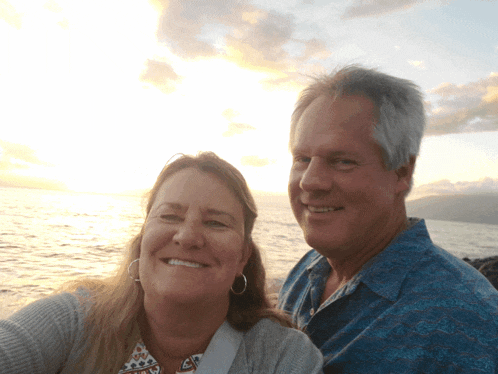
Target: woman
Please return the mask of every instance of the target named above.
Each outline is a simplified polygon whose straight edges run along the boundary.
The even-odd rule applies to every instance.
[[[140,232],[132,241],[126,258],[116,276],[105,280],[89,280],[74,282],[65,292],[31,304],[0,324],[0,372],[17,373],[154,373],[159,374],[180,373],[321,373],[322,356],[302,332],[290,328],[287,318],[271,307],[265,292],[265,274],[259,250],[252,240],[251,235],[257,214],[255,204],[243,176],[235,168],[212,153],[202,153],[197,156],[182,156],[167,165],[160,174],[149,196],[145,222]]]

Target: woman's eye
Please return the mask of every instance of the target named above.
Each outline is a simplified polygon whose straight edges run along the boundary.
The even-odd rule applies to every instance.
[[[160,218],[165,221],[172,222],[177,222],[181,220],[181,217],[177,216],[179,215],[169,214],[163,214],[159,216],[161,217]]]
[[[222,222],[214,220],[210,220],[205,222],[206,225],[212,227],[227,227],[227,225]]]

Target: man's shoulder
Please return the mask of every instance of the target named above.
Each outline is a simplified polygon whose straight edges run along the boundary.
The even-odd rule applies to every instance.
[[[402,280],[397,297],[393,300],[376,301],[380,306],[379,313],[370,317],[374,319],[362,333],[345,359],[354,361],[352,356],[367,351],[374,355],[386,355],[390,357],[393,365],[401,366],[388,372],[403,372],[402,367],[413,367],[422,372],[439,372],[447,370],[453,364],[455,371],[478,372],[484,368],[494,368],[498,360],[496,349],[498,342],[498,293],[482,275],[465,262],[436,246],[429,246],[407,265],[407,272]],[[338,355],[334,360],[334,365],[339,365],[341,359]],[[368,309],[373,312],[376,307],[372,304]],[[367,320],[369,311],[361,314]],[[469,361],[469,357],[479,358]]]
[[[447,297],[454,298],[477,305],[481,308],[487,308],[498,309],[498,292],[489,282],[486,278],[473,267],[432,242],[423,220],[411,219],[415,224],[402,235],[373,260],[364,274],[362,280],[375,290],[382,288],[378,285],[388,281],[389,287],[396,290],[392,292],[394,300],[398,292],[398,298],[430,298],[442,300]]]
[[[410,271],[407,275],[406,283],[408,288],[419,297],[426,297],[430,295],[435,298],[436,296],[454,300],[452,304],[463,303],[471,305],[473,309],[490,310],[498,323],[498,292],[481,273],[473,267],[462,260],[454,256],[438,246],[434,246],[426,251],[424,255]]]

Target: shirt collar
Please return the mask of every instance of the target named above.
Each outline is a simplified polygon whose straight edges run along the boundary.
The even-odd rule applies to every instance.
[[[310,273],[315,270],[316,271],[318,270],[314,268],[318,267],[316,266],[323,264],[324,261],[328,263],[325,257],[314,250],[314,254],[309,264],[307,265],[306,270]]]
[[[309,263],[306,268],[310,282],[314,285],[320,288],[325,284],[331,269],[330,265],[327,260],[324,256],[315,251],[313,255],[314,256]]]
[[[420,258],[422,253],[426,251],[431,241],[424,219],[418,219],[410,218],[408,228],[402,232],[381,252],[364,265],[362,269],[353,279],[358,278],[375,293],[391,301],[395,301],[400,291],[402,284],[410,271],[416,264]]]
[[[366,263],[362,268],[359,273],[352,278],[345,287],[353,291],[359,282],[363,283],[378,295],[394,302],[397,298],[403,282],[410,270],[416,263],[421,253],[425,251],[431,242],[425,223],[423,219],[410,218],[408,228],[402,232],[381,252]],[[325,282],[330,271],[330,266],[325,257],[316,252],[306,268],[310,280],[314,285],[319,277]]]

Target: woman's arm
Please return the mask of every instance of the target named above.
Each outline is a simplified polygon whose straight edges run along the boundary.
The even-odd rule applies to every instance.
[[[40,374],[55,374],[64,366],[75,344],[81,337],[83,330],[83,312],[77,297],[68,293],[64,293],[39,300],[27,306],[6,319],[0,321],[0,372],[12,374],[23,374],[27,373]]]

